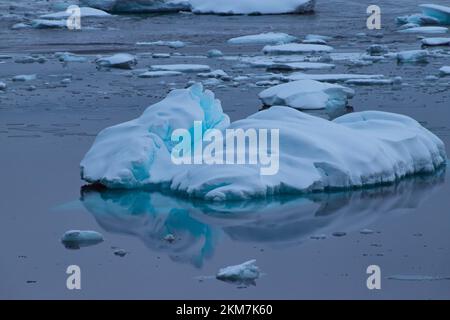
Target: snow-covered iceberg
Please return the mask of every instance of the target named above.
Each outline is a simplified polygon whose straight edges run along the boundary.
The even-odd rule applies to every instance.
[[[266,106],[287,106],[302,110],[311,110],[324,109],[333,110],[345,108],[347,105],[349,98],[353,97],[355,91],[344,86],[311,80],[300,80],[278,85],[265,90],[260,93],[259,97]]]
[[[393,182],[408,175],[433,172],[446,162],[445,146],[441,140],[414,120],[402,115],[373,111],[349,114],[331,121],[310,115],[288,107],[273,107],[231,124],[227,115],[223,113],[220,103],[211,91],[205,90],[198,84],[188,89],[174,90],[162,101],[150,107],[137,119],[105,129],[97,137],[92,147],[81,162],[81,177],[89,183],[99,183],[109,188],[120,188],[131,189],[147,187],[155,187],[189,196],[218,201],[248,199],[286,193],[303,193],[333,189],[345,189]],[[174,144],[171,140],[172,132],[177,129],[193,130],[193,121],[202,121],[205,130],[214,128],[223,131],[227,129],[267,129],[279,129],[279,150],[267,150],[279,154],[279,171],[273,175],[260,175],[261,164],[227,165],[216,164],[176,165],[171,160],[171,154]]]
[[[420,7],[423,13],[428,16],[432,17],[438,20],[440,24],[450,24],[450,7],[442,6],[443,5],[429,4],[421,4]]]

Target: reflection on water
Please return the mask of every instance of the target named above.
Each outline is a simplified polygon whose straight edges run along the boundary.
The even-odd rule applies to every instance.
[[[200,268],[204,261],[213,255],[219,241],[224,235],[238,242],[264,243],[266,245],[283,247],[300,243],[309,240],[311,236],[319,234],[329,235],[335,232],[348,232],[357,231],[367,227],[385,215],[399,209],[417,208],[426,196],[443,184],[445,177],[445,168],[434,175],[412,177],[393,185],[343,192],[319,193],[300,196],[279,197],[274,199],[239,202],[216,203],[189,199],[155,192],[139,190],[110,190],[87,187],[82,188],[81,200],[86,209],[93,214],[99,225],[106,231],[137,236],[152,250],[166,253],[175,261],[189,263]],[[169,242],[163,239],[169,234],[175,235],[175,241]]]

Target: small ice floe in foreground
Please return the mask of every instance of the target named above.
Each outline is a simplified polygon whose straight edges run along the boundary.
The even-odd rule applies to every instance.
[[[299,72],[295,72],[284,78],[290,81],[305,80],[312,80],[328,82],[344,82],[348,80],[359,79],[383,79],[384,75],[377,74],[373,75],[359,74],[307,74]]]
[[[439,69],[440,73],[440,76],[450,76],[450,66],[445,66]]]
[[[195,13],[226,14],[275,14],[298,13],[314,12],[315,0],[235,0],[220,1],[214,0],[189,0],[191,7],[191,11]]]
[[[427,63],[428,61],[429,52],[426,50],[407,50],[409,51],[404,51],[398,52],[396,56],[399,63]]]
[[[448,28],[444,27],[428,26],[424,27],[415,27],[398,30],[398,32],[403,33],[415,33],[434,34],[441,34],[446,33],[448,32]]]
[[[107,17],[111,16],[110,14],[104,11],[98,9],[87,7],[80,7],[80,17],[82,18],[95,17]],[[39,17],[42,19],[49,19],[53,20],[66,19],[70,17],[72,13],[69,11],[61,11],[61,12],[46,14]]]
[[[430,38],[425,38],[421,40],[423,46],[449,46],[450,44],[450,38],[442,37],[434,37]]]
[[[409,281],[435,281],[450,280],[450,276],[438,276],[420,275],[393,275],[388,277],[389,280]]]
[[[210,58],[222,57],[223,55],[222,51],[221,51],[217,49],[212,49],[207,52],[207,57]]]
[[[292,63],[275,63],[267,67],[268,70],[293,71],[298,70],[323,70],[336,68],[334,64],[323,63],[313,62],[294,62]]]
[[[61,241],[66,248],[71,249],[80,249],[81,247],[85,247],[94,245],[99,243],[104,242],[103,235],[98,232],[94,231],[70,230],[65,233],[62,238]]]
[[[424,14],[428,16],[432,17],[438,20],[440,24],[446,25],[450,25],[450,7],[440,5],[432,4],[423,4],[419,6]]]
[[[255,281],[260,277],[261,273],[259,268],[256,264],[256,260],[251,260],[246,262],[239,265],[230,266],[220,269],[216,275],[217,279],[222,281],[240,285],[244,284],[245,285],[255,285]]]
[[[268,45],[263,48],[263,52],[266,54],[278,55],[281,54],[302,54],[306,53],[325,52],[329,52],[334,51],[332,47],[325,45],[308,44],[292,43],[287,44],[277,45]]]
[[[65,20],[58,20],[40,19],[36,19],[31,21],[31,27],[37,29],[52,29],[63,28],[67,28],[67,21]]]
[[[127,69],[131,69],[137,64],[137,60],[136,57],[130,54],[124,53],[119,53],[111,56],[98,58],[95,62],[101,67],[114,68]]]
[[[23,82],[27,81],[31,81],[36,80],[37,77],[36,74],[32,74],[28,75],[18,75],[13,77],[12,80],[15,81],[23,81]]]
[[[149,186],[163,190],[209,201],[229,201],[271,197],[278,194],[307,193],[336,189],[345,190],[395,182],[410,175],[436,172],[447,162],[446,146],[438,137],[412,118],[403,115],[377,111],[354,112],[339,117],[331,121],[296,110],[290,107],[274,106],[232,123],[228,115],[224,113],[220,102],[213,93],[197,83],[188,89],[171,90],[165,99],[147,108],[140,117],[102,130],[81,162],[80,169],[82,179],[90,183],[100,183],[108,189],[135,189]],[[281,128],[278,139],[272,135],[269,139],[280,143],[269,143],[263,155],[271,160],[263,163],[249,164],[211,165],[223,160],[224,152],[212,154],[203,151],[202,163],[194,165],[176,163],[181,146],[172,144],[175,129],[185,129],[187,136],[182,138],[187,152],[191,152],[188,132],[193,132],[196,120],[202,122],[201,131],[212,130],[217,133],[230,129],[232,135],[236,130]],[[226,135],[215,139],[214,146],[248,158],[252,149],[248,150],[247,143],[226,146]],[[304,94],[303,97],[313,102],[326,101],[331,97],[343,100],[347,95],[346,90],[338,89],[339,95],[332,91]],[[211,148],[205,140],[203,146]],[[199,140],[203,133],[198,133]]]
[[[437,18],[431,17],[427,15],[418,13],[420,14],[417,14],[409,15],[397,17],[396,20],[397,24],[401,25],[412,24],[419,26],[433,25],[437,25],[439,24],[439,20]]]
[[[78,55],[68,52],[56,52],[54,55],[59,61],[64,62],[85,62],[88,60],[87,57],[82,56]]]
[[[137,76],[140,78],[153,78],[164,77],[177,76],[182,75],[182,72],[174,71],[146,71],[146,72],[138,74]]]
[[[348,98],[352,98],[354,94],[354,90],[340,85],[310,80],[299,80],[272,87],[263,91],[259,95],[259,97],[266,106],[272,106],[276,105],[287,106],[297,109],[304,110],[310,110],[325,109],[332,110],[344,108],[348,105]]]
[[[187,72],[208,72],[212,69],[207,65],[195,64],[171,64],[169,65],[153,65],[152,64],[151,69],[157,71],[168,71]]]
[[[4,90],[8,87],[7,86],[4,82],[0,81],[0,90]]]
[[[178,41],[165,41],[147,42],[137,42],[136,45],[143,46],[166,46],[172,48],[182,48],[186,46],[186,43],[182,41],[176,40]]]
[[[282,33],[268,32],[270,33],[265,33],[253,35],[242,36],[230,39],[228,41],[229,44],[241,45],[244,44],[284,44],[292,42],[297,40],[297,38],[286,33]]]

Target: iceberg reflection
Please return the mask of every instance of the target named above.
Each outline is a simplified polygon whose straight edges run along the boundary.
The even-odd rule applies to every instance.
[[[81,201],[87,210],[92,213],[99,225],[106,231],[137,236],[152,250],[167,253],[174,261],[189,263],[200,268],[204,261],[212,256],[220,238],[224,235],[237,242],[261,243],[272,246],[282,246],[293,245],[309,240],[311,236],[319,234],[329,235],[336,231],[348,233],[366,228],[386,214],[399,209],[416,209],[424,199],[443,184],[445,177],[445,168],[433,175],[415,176],[392,185],[342,192],[316,193],[299,196],[286,196],[269,199],[240,202],[209,202],[142,190],[115,190],[101,189],[90,186],[82,187]],[[175,241],[169,242],[163,239],[169,234],[175,235]]]

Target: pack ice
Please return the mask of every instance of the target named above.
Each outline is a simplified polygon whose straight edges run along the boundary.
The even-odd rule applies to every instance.
[[[213,93],[196,84],[187,89],[174,90],[162,101],[147,108],[139,118],[105,129],[99,133],[93,145],[81,162],[81,177],[89,183],[100,183],[109,188],[133,189],[147,187],[154,187],[186,195],[215,201],[240,200],[286,193],[303,193],[328,190],[332,188],[345,189],[393,182],[408,175],[420,173],[431,173],[446,162],[446,154],[443,142],[413,119],[402,115],[373,111],[348,114],[331,121],[310,115],[288,107],[275,106],[230,124],[229,118],[222,110],[220,101],[215,98]],[[262,164],[228,165],[215,164],[175,165],[171,160],[171,152],[175,145],[171,140],[173,130],[181,128],[193,131],[193,121],[203,121],[204,132],[211,128],[220,130],[231,129],[268,129],[279,129],[279,152],[268,147],[268,153],[279,153],[279,171],[273,175],[260,175]],[[234,150],[241,153],[247,150]]]

